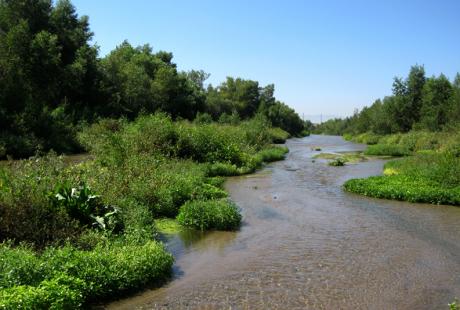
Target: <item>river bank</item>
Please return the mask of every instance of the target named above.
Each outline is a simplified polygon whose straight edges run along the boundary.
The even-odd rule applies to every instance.
[[[351,309],[424,309],[443,308],[459,294],[460,255],[458,222],[460,218],[460,208],[374,199],[344,192],[340,186],[349,178],[361,178],[381,174],[384,161],[379,159],[338,167],[329,166],[326,161],[312,158],[319,153],[311,148],[319,145],[324,153],[364,151],[365,145],[348,142],[339,137],[323,136],[312,136],[307,138],[288,140],[287,145],[290,150],[285,161],[271,164],[255,174],[227,179],[225,186],[233,200],[242,208],[243,224],[239,232],[211,232],[200,234],[171,235],[165,244],[176,258],[173,280],[162,288],[144,292],[137,296],[109,304],[108,309],[222,308],[227,307],[259,309],[276,308],[305,309],[328,309],[332,308]]]
[[[144,115],[133,121],[106,119],[92,125],[78,135],[81,143],[90,154],[89,160],[73,162],[54,153],[18,161],[8,161],[0,167],[0,299],[0,309],[30,308],[72,308],[85,307],[96,301],[109,300],[151,285],[158,285],[170,276],[173,257],[158,240],[157,219],[167,218],[176,219],[181,225],[197,230],[236,230],[241,224],[240,208],[227,198],[228,194],[222,187],[224,176],[248,174],[261,167],[266,162],[283,159],[287,148],[271,145],[284,131],[275,129],[262,117],[242,122],[238,125],[218,124],[199,124],[186,121],[174,121],[166,114]]]

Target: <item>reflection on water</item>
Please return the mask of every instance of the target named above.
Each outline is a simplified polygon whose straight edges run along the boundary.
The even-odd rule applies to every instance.
[[[175,276],[170,283],[161,288],[144,292],[134,297],[116,302],[107,307],[115,309],[173,309],[182,308],[219,309],[224,308],[247,309],[370,309],[442,309],[456,296],[460,297],[460,207],[436,206],[373,199],[343,192],[340,185],[349,178],[381,174],[383,161],[373,160],[343,167],[333,167],[322,161],[313,161],[312,157],[317,153],[310,148],[317,145],[325,152],[343,152],[360,150],[364,146],[343,141],[340,137],[314,136],[308,138],[290,140],[287,144],[290,150],[286,160],[272,164],[257,174],[229,179],[226,184],[232,198],[242,209],[244,223],[239,232],[201,232],[185,231],[178,235],[166,237],[166,243],[176,257]]]

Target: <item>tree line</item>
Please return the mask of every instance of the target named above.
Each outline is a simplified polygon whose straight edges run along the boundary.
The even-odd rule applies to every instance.
[[[426,77],[424,66],[416,65],[411,67],[409,74],[406,78],[396,77],[393,82],[392,95],[376,100],[370,107],[365,107],[360,111],[356,111],[353,116],[342,119],[332,119],[316,127],[316,131],[329,134],[356,134],[370,132],[381,135],[405,132],[413,130],[439,131],[453,127],[458,127],[460,120],[460,74],[458,73],[452,82],[443,73],[438,76]]]
[[[312,124],[303,122],[295,111],[274,97],[274,85],[261,86],[257,81],[229,77],[218,86],[204,84],[209,75],[199,69],[186,72],[178,71],[171,52],[155,51],[148,44],[136,47],[125,41],[104,57],[98,57],[98,47],[90,43],[93,36],[87,16],[78,16],[70,0],[60,0],[55,3],[50,0],[0,0],[0,156],[26,157],[38,151],[77,152],[80,148],[75,137],[77,131],[87,124],[102,118],[121,118],[134,119],[139,115],[161,111],[170,114],[173,119],[184,119],[202,121],[238,122],[262,114],[275,126],[280,127],[293,135],[298,135]]]

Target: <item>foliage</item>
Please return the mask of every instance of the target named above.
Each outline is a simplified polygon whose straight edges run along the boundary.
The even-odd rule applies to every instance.
[[[89,29],[88,18],[84,16],[79,18],[69,1],[61,0],[54,5],[49,1],[0,1],[0,26],[2,34],[0,38],[0,111],[0,144],[4,145],[5,153],[21,157],[31,155],[36,151],[54,149],[60,152],[77,151],[78,147],[75,141],[75,129],[72,123],[74,115],[81,113],[87,107],[97,103],[99,92],[96,86],[100,78],[97,67],[97,48],[89,44],[92,34]]]
[[[196,123],[209,123],[213,121],[234,125],[254,117],[259,113],[265,115],[272,126],[279,127],[293,135],[298,135],[311,124],[304,123],[295,111],[274,98],[274,85],[260,86],[257,81],[229,77],[217,87],[210,85],[205,89],[204,82],[210,75],[200,70],[181,72],[173,61],[173,54],[165,51],[154,51],[149,45],[133,46],[125,40],[103,58],[98,57],[98,46],[91,44],[92,34],[87,16],[78,16],[74,7],[69,0],[52,1],[42,0],[21,1],[14,0],[0,2],[0,110],[0,159],[9,156],[24,158],[36,153],[53,149],[61,154],[82,151],[75,136],[82,126],[93,123],[101,118],[124,118],[132,120],[142,115],[161,111],[168,114],[174,119],[197,119]]]
[[[37,286],[24,285],[7,288],[0,291],[0,309],[76,309],[81,307],[83,303],[83,296],[80,289],[84,287],[84,282],[80,279],[69,276],[65,274],[61,274],[49,280],[44,280]]]
[[[275,143],[279,143],[277,144],[285,143],[288,138],[290,137],[289,133],[285,131],[280,128],[274,127],[276,128],[271,128],[269,131],[269,133],[274,144]]]
[[[410,151],[406,148],[402,146],[398,145],[386,144],[374,144],[376,145],[372,145],[368,146],[364,153],[366,155],[371,155],[390,156],[405,156],[410,155]]]
[[[226,199],[220,200],[197,200],[188,202],[182,206],[177,217],[180,224],[202,230],[216,229],[217,230],[233,230],[239,227],[241,220],[241,216],[235,204]]]
[[[104,205],[99,196],[92,192],[90,188],[83,183],[77,187],[72,187],[68,184],[59,184],[53,193],[50,194],[50,199],[52,204],[55,209],[63,208],[72,218],[76,219],[82,224],[93,226],[103,230],[118,231],[121,229],[120,212],[119,207]]]
[[[355,179],[347,181],[344,185],[344,188],[349,191],[373,197],[402,200],[413,202],[423,202],[437,204],[441,204],[460,205],[460,158],[450,153],[442,154],[418,154],[414,156],[395,161],[388,162],[385,166],[386,175],[382,176],[371,177],[366,179]]]
[[[36,154],[27,160],[9,161],[0,165],[0,242],[0,289],[0,308],[34,308],[53,309],[86,307],[89,302],[139,288],[150,282],[158,282],[170,273],[173,260],[162,245],[155,240],[158,232],[155,223],[162,229],[176,227],[178,223],[158,217],[177,217],[182,224],[201,229],[238,229],[242,218],[237,207],[227,199],[227,194],[222,188],[223,176],[250,173],[266,162],[283,159],[288,149],[270,144],[282,143],[290,136],[305,135],[313,124],[302,121],[297,113],[274,97],[274,85],[260,86],[257,81],[229,78],[216,88],[210,85],[205,89],[204,82],[210,75],[202,71],[179,72],[172,60],[173,54],[162,51],[154,52],[149,45],[134,47],[125,41],[103,58],[99,58],[97,46],[91,44],[92,33],[86,16],[79,17],[70,1],[14,1],[0,1],[0,157],[24,158]],[[86,150],[90,152],[89,159],[78,163],[70,163],[52,153],[45,155],[51,148],[61,154]]]
[[[67,239],[74,240],[79,236],[83,229],[77,220],[73,219],[64,209],[52,207],[49,197],[49,192],[64,180],[63,172],[65,168],[62,159],[52,154],[45,157],[35,158],[26,161],[8,162],[0,167],[0,240],[12,239],[17,242],[26,241],[33,242],[38,248],[50,243],[62,242]]]
[[[22,247],[12,248],[7,244],[0,245],[0,277],[1,297],[0,305],[7,309],[19,306],[35,308],[60,307],[65,304],[71,307],[77,307],[83,302],[107,297],[115,293],[119,293],[141,287],[147,283],[160,280],[169,275],[173,260],[172,256],[166,252],[164,246],[154,241],[150,241],[142,245],[123,243],[107,245],[102,244],[90,251],[78,250],[68,245],[62,248],[47,248],[42,254],[38,254],[28,248]]]

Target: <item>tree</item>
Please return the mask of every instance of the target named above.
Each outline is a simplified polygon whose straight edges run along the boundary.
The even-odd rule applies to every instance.
[[[453,89],[449,80],[442,73],[438,78],[434,77],[428,79],[423,89],[422,100],[422,107],[420,111],[421,117],[418,127],[434,131],[440,130],[447,123],[450,106],[449,106],[451,98],[453,94]]]

